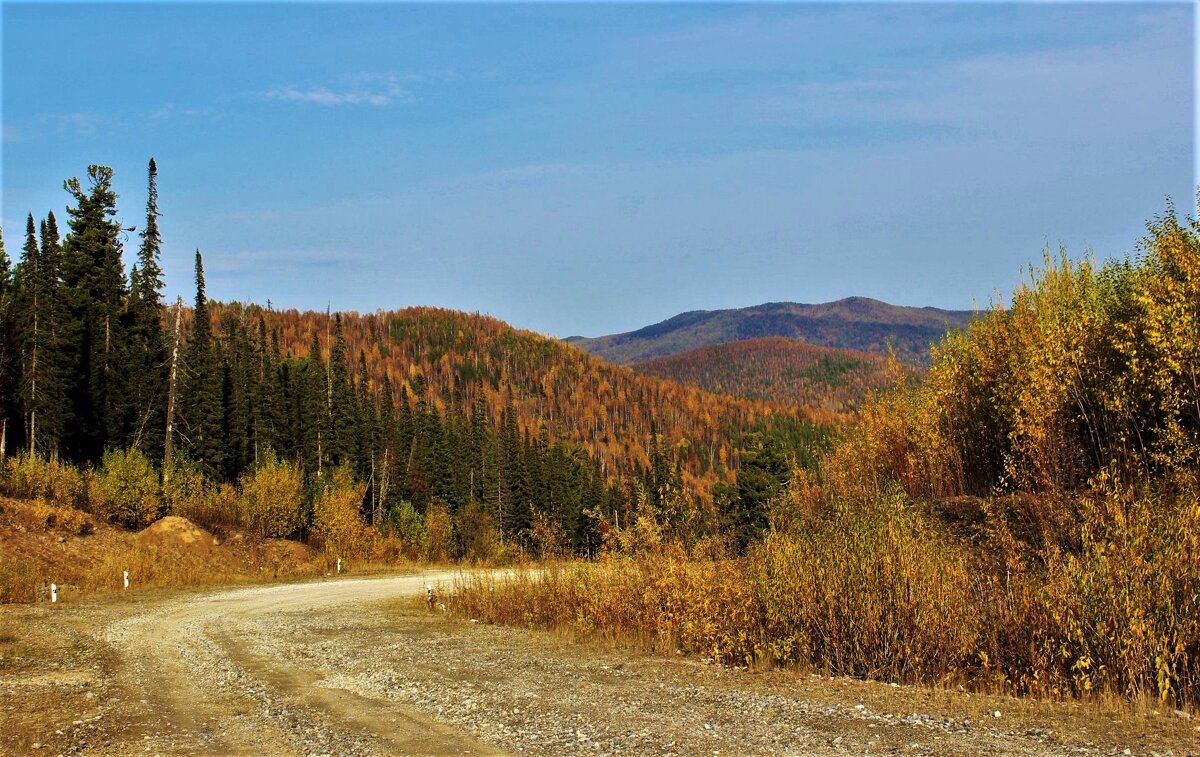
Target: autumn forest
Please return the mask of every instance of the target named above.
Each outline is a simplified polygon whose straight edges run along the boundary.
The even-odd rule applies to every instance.
[[[67,218],[29,216],[14,262],[0,245],[0,452],[3,493],[90,514],[135,530],[173,514],[217,533],[293,540],[339,560],[512,562],[576,560],[500,584],[484,577],[460,587],[444,606],[461,617],[610,638],[739,665],[789,666],[857,677],[1063,698],[1101,693],[1194,707],[1200,700],[1200,227],[1168,206],[1127,258],[1104,261],[1045,252],[1008,301],[972,315],[924,351],[855,352],[773,335],[677,351],[624,366],[487,316],[427,307],[368,313],[302,312],[209,298],[202,252],[196,251],[193,301],[164,303],[155,162],[149,162],[147,202],[130,270],[111,169],[99,165],[66,182]],[[586,341],[631,357],[651,348],[619,336]],[[677,317],[685,325],[731,316],[704,312]],[[838,308],[874,308],[861,298]]]

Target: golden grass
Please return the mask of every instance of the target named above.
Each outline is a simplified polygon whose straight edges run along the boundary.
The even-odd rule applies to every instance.
[[[1119,534],[1099,531],[1099,515],[1090,523],[1098,538],[1079,554],[1047,553],[1040,562],[981,548],[943,533],[936,521],[894,496],[872,505],[828,512],[786,532],[773,532],[746,558],[735,560],[696,559],[673,547],[630,557],[608,555],[597,563],[519,572],[508,581],[478,576],[460,579],[448,601],[452,614],[487,622],[560,631],[576,637],[616,642],[659,652],[681,652],[744,667],[782,666],[861,678],[932,685],[966,685],[979,690],[1055,698],[1083,696],[1194,707],[1200,699],[1200,507],[1169,507],[1163,502],[1124,505],[1132,520]]]

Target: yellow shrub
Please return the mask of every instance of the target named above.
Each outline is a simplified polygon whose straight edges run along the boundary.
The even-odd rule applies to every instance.
[[[163,492],[164,501],[170,513],[187,519],[205,528],[226,524],[215,506],[216,487],[203,475],[198,466],[180,458],[170,463],[169,476],[165,477]]]
[[[129,528],[142,528],[161,516],[163,509],[158,474],[148,459],[137,449],[111,450],[104,454],[101,467],[91,481],[90,496],[93,507],[111,520]]]
[[[442,503],[435,499],[426,512],[424,525],[425,537],[424,551],[426,559],[431,562],[443,562],[449,559],[455,552],[455,537],[452,519],[446,506]]]
[[[482,503],[473,499],[459,515],[457,531],[463,559],[485,562],[491,562],[500,556],[503,548],[498,530],[491,516]],[[535,523],[535,542],[537,532]]]
[[[12,496],[22,498],[45,498],[64,506],[83,507],[87,505],[88,493],[84,478],[77,469],[55,457],[49,459],[26,453],[21,453],[8,459],[5,469],[5,490]]]
[[[375,546],[376,533],[363,522],[360,512],[367,486],[355,483],[352,472],[344,465],[335,471],[331,480],[318,495],[313,506],[313,532],[322,542],[325,550],[332,555],[345,558],[370,558]]]
[[[285,537],[295,532],[303,525],[302,506],[304,484],[302,471],[295,465],[280,461],[270,455],[252,471],[243,475],[241,479],[241,495],[237,505],[242,523],[254,529],[263,537]]]

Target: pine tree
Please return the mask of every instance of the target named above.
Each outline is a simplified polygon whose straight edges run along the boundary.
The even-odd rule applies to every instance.
[[[0,465],[3,465],[8,446],[10,422],[16,427],[17,410],[16,406],[17,382],[17,334],[14,318],[12,266],[3,241],[2,231],[0,231]]]
[[[357,368],[358,377],[354,388],[356,412],[355,420],[354,463],[355,469],[360,479],[368,483],[370,496],[374,498],[376,494],[376,471],[381,453],[382,433],[376,399],[371,392],[369,379],[366,369],[366,357],[360,350]]]
[[[282,440],[284,436],[283,389],[281,382],[281,359],[275,331],[268,331],[265,318],[260,314],[258,332],[258,362],[255,380],[255,399],[253,409],[254,458],[256,462],[268,452],[282,452]]]
[[[64,441],[71,456],[82,461],[98,461],[105,447],[118,439],[120,428],[120,405],[128,369],[121,313],[126,293],[126,281],[122,260],[121,225],[115,220],[117,195],[112,189],[112,168],[93,165],[88,167],[89,189],[85,194],[77,178],[68,179],[64,185],[76,204],[68,209],[70,231],[64,245],[63,278],[69,293],[72,345],[76,361],[70,375],[74,377],[68,393],[72,408],[71,434]]]
[[[195,256],[196,295],[194,306],[192,334],[187,346],[185,363],[187,368],[181,413],[188,454],[208,476],[216,478],[222,474],[225,460],[225,446],[221,437],[223,414],[221,395],[224,376],[213,338],[206,292],[201,252],[197,250]]]
[[[31,213],[27,218],[26,239],[17,273],[17,285],[20,297],[21,367],[22,382],[21,392],[24,420],[25,444],[31,453],[37,453],[38,410],[41,404],[38,382],[41,372],[38,358],[42,340],[40,328],[44,327],[40,309],[46,298],[39,268],[39,248],[33,217]]]
[[[164,308],[162,301],[163,277],[160,261],[161,239],[157,221],[159,217],[156,162],[151,158],[148,173],[148,195],[145,225],[140,235],[142,241],[130,281],[130,290],[126,310],[126,319],[129,342],[128,379],[129,388],[122,414],[123,443],[138,447],[156,460],[163,456],[158,433],[165,421],[165,400],[168,365],[167,344],[162,327]]]
[[[242,319],[235,312],[228,312],[222,320],[224,337],[223,343],[222,378],[222,435],[225,441],[225,479],[234,480],[254,462],[254,379],[257,369],[258,359]]]
[[[314,332],[310,346],[308,358],[304,365],[298,396],[300,437],[305,467],[311,473],[320,477],[329,466],[328,432],[329,408],[328,373],[323,359],[318,335]]]
[[[768,514],[771,501],[782,493],[787,485],[791,470],[791,464],[786,451],[777,440],[769,438],[765,440],[755,440],[755,445],[743,453],[742,464],[736,477],[737,497],[730,504],[729,510],[725,515],[728,526],[740,551],[744,551],[750,543],[761,538],[769,525]]]
[[[31,214],[27,220],[26,240],[21,261],[16,270],[13,282],[13,320],[15,340],[19,353],[20,381],[18,393],[26,447],[34,452],[56,453],[66,414],[66,405],[63,393],[63,354],[59,337],[62,318],[60,289],[56,265],[58,258],[58,240],[46,222],[41,224],[42,242],[40,248],[34,230],[34,222]]]
[[[0,229],[0,301],[5,301],[10,293],[12,285],[12,269],[11,262],[4,245],[2,231]]]
[[[334,466],[355,461],[356,419],[357,411],[353,389],[350,383],[346,352],[346,346],[340,314],[336,314],[334,324],[334,341],[331,348],[328,368],[329,376],[329,413],[330,417],[329,454]]]

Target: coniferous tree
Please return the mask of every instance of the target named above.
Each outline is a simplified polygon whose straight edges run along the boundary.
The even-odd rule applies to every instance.
[[[12,285],[12,267],[11,262],[4,245],[2,231],[0,229],[0,299],[9,297]]]
[[[791,463],[784,448],[776,439],[756,440],[755,446],[744,452],[742,464],[736,476],[737,495],[726,514],[727,524],[740,551],[744,551],[750,543],[761,538],[769,524],[768,514],[771,501],[783,492],[788,482],[791,470]]]
[[[299,420],[303,457],[307,471],[320,477],[328,466],[328,431],[329,407],[328,374],[322,355],[318,336],[314,331],[309,351],[309,355],[304,367],[298,402],[300,416]]]
[[[281,452],[284,433],[283,412],[281,408],[283,397],[283,387],[281,383],[281,359],[275,331],[268,331],[265,318],[260,313],[258,333],[258,362],[255,380],[255,399],[253,407],[254,443],[254,458],[256,462],[269,451]]]
[[[225,441],[225,478],[233,481],[254,462],[253,405],[254,395],[253,388],[255,369],[258,361],[243,321],[231,311],[222,318],[223,329],[222,392],[222,435]]]
[[[9,431],[10,423],[15,428],[18,416],[16,396],[17,388],[18,347],[13,300],[14,287],[11,262],[4,245],[2,231],[0,231],[0,464],[2,464],[9,445]]]
[[[73,378],[68,392],[72,413],[71,432],[63,441],[74,459],[97,462],[106,445],[118,437],[120,429],[120,408],[128,370],[121,313],[126,293],[126,280],[122,260],[121,225],[115,220],[117,195],[112,188],[112,168],[92,164],[88,169],[89,188],[85,193],[77,178],[68,179],[63,186],[71,195],[75,204],[68,208],[70,232],[64,243],[63,277],[68,293],[71,323],[71,340],[75,361],[70,374]]]
[[[162,328],[164,308],[162,301],[163,277],[161,266],[161,237],[158,226],[157,164],[151,158],[148,170],[148,195],[145,224],[141,233],[141,244],[130,281],[130,290],[126,310],[129,358],[128,363],[128,387],[123,415],[123,442],[137,447],[154,459],[162,458],[161,437],[156,433],[164,424],[168,362],[168,345]]]
[[[334,324],[334,340],[331,348],[328,368],[329,392],[328,400],[329,422],[329,453],[331,462],[335,466],[354,461],[356,441],[356,412],[354,392],[350,382],[345,343],[340,314],[336,314]]]
[[[23,419],[24,445],[32,451],[53,454],[57,452],[67,413],[63,383],[65,354],[61,345],[62,311],[58,264],[60,258],[56,227],[46,221],[41,224],[42,243],[39,247],[31,214],[27,221],[26,243],[13,282],[13,319],[20,357],[19,402]]]
[[[41,311],[46,299],[40,270],[39,249],[33,217],[31,213],[27,219],[26,238],[17,272],[16,283],[19,294],[19,321],[21,329],[21,404],[23,408],[25,445],[33,453],[37,452],[38,411],[42,403],[38,383],[41,372],[39,361],[39,349],[42,345],[41,330],[44,326]]]
[[[192,334],[187,346],[185,364],[187,368],[181,415],[188,454],[210,477],[217,478],[224,472],[225,446],[221,437],[223,421],[222,392],[224,375],[212,334],[201,252],[197,250],[195,256],[196,295],[194,304]]]

